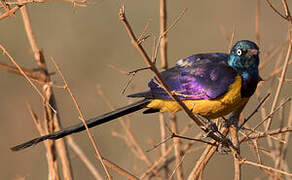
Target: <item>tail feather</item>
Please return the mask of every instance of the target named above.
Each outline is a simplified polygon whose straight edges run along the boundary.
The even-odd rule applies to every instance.
[[[86,121],[88,128],[90,128],[110,121],[139,110],[144,108],[151,101],[147,99],[143,99],[145,100],[138,101],[134,103],[105,114],[88,120]],[[55,140],[66,136],[75,133],[85,130],[85,127],[83,123],[79,123],[81,124],[74,125],[70,127],[57,131],[53,133],[36,138],[26,142],[18,145],[11,148],[12,151],[18,151],[26,148],[36,144],[45,140],[50,139]]]

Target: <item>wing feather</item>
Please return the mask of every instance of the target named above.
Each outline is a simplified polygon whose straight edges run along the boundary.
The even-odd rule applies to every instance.
[[[161,72],[162,77],[169,87],[173,91],[183,100],[192,99],[214,99],[222,95],[228,91],[229,85],[233,83],[235,79],[236,73],[226,62],[228,58],[228,54],[218,53],[210,53],[208,54],[200,54],[194,55],[184,59],[178,61],[176,66],[172,68],[165,71]],[[151,99],[161,99],[170,100],[171,98],[160,86],[158,80],[154,77],[148,84],[150,91],[129,95],[129,97],[143,97]]]

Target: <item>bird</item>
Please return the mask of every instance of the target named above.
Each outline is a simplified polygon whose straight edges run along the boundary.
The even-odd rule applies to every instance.
[[[224,116],[244,106],[255,91],[259,82],[262,80],[260,76],[258,67],[259,63],[259,48],[254,42],[247,40],[240,40],[233,45],[229,53],[205,53],[197,54],[178,60],[175,66],[166,70],[161,72],[162,78],[169,87],[192,112],[209,119],[213,119]],[[137,111],[143,109],[147,109],[142,113],[146,114],[158,112],[178,112],[182,108],[169,95],[161,86],[158,80],[154,77],[148,83],[149,90],[129,95],[127,97],[136,98],[143,98],[131,104],[130,104],[94,118],[87,120],[86,123],[89,128],[111,121],[120,117]],[[10,149],[13,151],[18,151],[26,148],[48,139],[54,140],[65,137],[65,136],[85,130],[84,124],[80,123],[52,133],[47,135],[41,136],[21,144],[15,146]]]

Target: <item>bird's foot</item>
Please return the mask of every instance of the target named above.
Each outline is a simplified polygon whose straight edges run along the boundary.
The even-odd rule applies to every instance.
[[[229,119],[226,119],[226,118],[222,116],[223,117],[221,117],[223,121],[222,120],[223,127],[228,128],[229,128],[232,123]]]
[[[209,137],[210,133],[215,133],[219,132],[218,129],[217,125],[213,122],[209,120],[206,124],[206,127],[207,133],[202,135],[202,136],[200,137],[205,138]]]

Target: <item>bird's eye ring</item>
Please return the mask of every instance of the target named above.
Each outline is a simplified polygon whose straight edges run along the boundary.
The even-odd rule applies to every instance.
[[[236,52],[238,56],[241,56],[242,54],[242,50],[240,49],[239,48]]]

